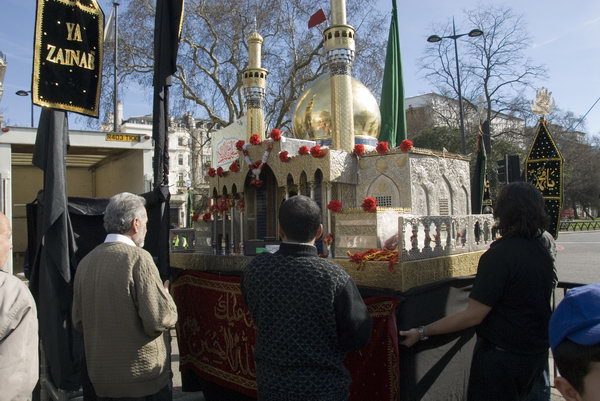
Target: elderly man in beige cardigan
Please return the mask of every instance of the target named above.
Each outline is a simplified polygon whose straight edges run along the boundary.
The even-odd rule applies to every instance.
[[[12,246],[11,228],[7,217],[0,211],[0,401],[22,401],[31,399],[33,390],[38,380],[38,323],[35,302],[27,286],[16,277],[9,273],[2,270],[8,260]]]
[[[164,333],[176,324],[177,318],[176,307],[167,289],[168,283],[162,283],[157,269],[150,254],[142,248],[146,232],[147,218],[144,199],[134,194],[122,193],[111,197],[104,216],[104,225],[108,234],[104,243],[95,248],[79,264],[75,278],[73,308],[73,322],[76,328],[83,332],[87,369],[96,394],[100,400],[125,398],[152,401],[171,400],[169,357]]]

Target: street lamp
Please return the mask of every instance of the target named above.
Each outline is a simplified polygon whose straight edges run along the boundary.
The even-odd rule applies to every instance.
[[[447,38],[454,41],[455,56],[457,79],[457,86],[459,102],[459,117],[461,138],[462,150],[463,154],[467,154],[465,133],[464,128],[463,105],[462,100],[461,85],[459,67],[458,58],[457,39],[463,36],[476,37],[483,35],[483,31],[479,29],[473,29],[468,33],[456,34],[454,19],[453,17],[453,34],[449,36],[444,36],[432,35],[427,38],[427,41],[431,43],[435,43]]]
[[[16,95],[21,96],[27,96],[31,95],[32,92],[30,91],[23,90],[19,90],[15,92]],[[31,106],[31,126],[33,129],[34,125],[34,116],[33,101],[32,99]]]

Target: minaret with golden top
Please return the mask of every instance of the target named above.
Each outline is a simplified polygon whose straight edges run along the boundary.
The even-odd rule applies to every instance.
[[[355,29],[346,23],[346,0],[331,0],[332,25],[324,31],[324,46],[327,53],[327,58],[330,69],[331,83],[332,125],[332,148],[352,152],[354,147],[354,121],[351,73],[352,64],[355,54]]]
[[[266,79],[268,71],[261,67],[261,52],[263,39],[258,32],[254,31],[248,38],[249,58],[247,68],[242,72],[243,76],[243,88],[246,101],[247,117],[247,139],[256,132],[263,140],[265,136],[263,106],[265,97]]]

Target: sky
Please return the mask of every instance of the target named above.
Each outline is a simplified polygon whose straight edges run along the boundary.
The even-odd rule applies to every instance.
[[[539,82],[537,86],[548,88],[552,93],[557,106],[564,110],[572,111],[576,115],[583,115],[600,96],[600,12],[600,1],[594,0],[528,0],[485,1],[467,0],[429,0],[425,1],[397,0],[405,93],[406,97],[432,92],[431,86],[420,74],[417,61],[428,45],[426,38],[433,33],[431,28],[434,23],[444,23],[454,16],[459,20],[463,10],[475,8],[479,4],[489,4],[504,5],[523,15],[526,27],[532,38],[526,54],[535,63],[545,65],[549,77]],[[0,102],[0,111],[7,125],[30,126],[31,98],[14,95],[17,90],[31,90],[31,79],[35,9],[36,0],[3,0],[0,16],[0,51],[6,55],[8,62],[4,83],[4,95]],[[152,113],[152,90],[131,85],[128,89],[124,101],[124,118]],[[600,137],[600,101],[586,118],[586,125],[577,129]],[[386,13],[391,11],[391,0],[377,0],[379,9]],[[107,16],[110,12],[111,1],[99,0],[100,4]],[[467,32],[476,27],[457,25],[457,33]],[[39,117],[39,108],[34,106],[35,126]],[[323,0],[323,9],[329,9],[329,1]],[[350,15],[348,23],[353,23]]]

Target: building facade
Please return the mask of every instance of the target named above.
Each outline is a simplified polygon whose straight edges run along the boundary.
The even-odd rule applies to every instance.
[[[208,186],[205,180],[205,176],[211,162],[211,133],[220,128],[209,121],[196,119],[189,113],[180,118],[171,118],[169,130],[169,141],[168,145],[169,157],[169,185],[171,196],[171,226],[176,227],[185,227],[189,225],[190,211],[197,207],[201,207],[208,193]],[[122,134],[135,134],[144,135],[148,137],[152,137],[152,114],[125,119],[119,127]],[[189,207],[188,199],[192,199],[192,206]]]

